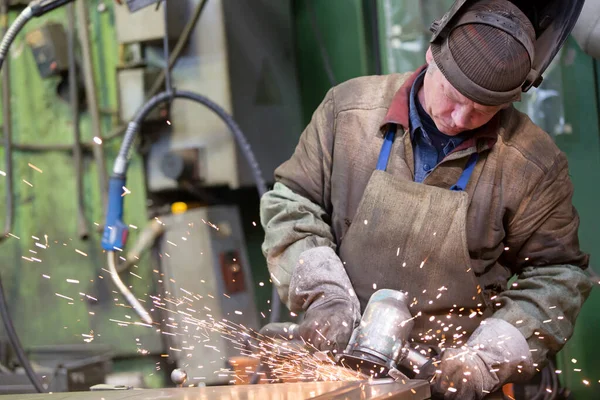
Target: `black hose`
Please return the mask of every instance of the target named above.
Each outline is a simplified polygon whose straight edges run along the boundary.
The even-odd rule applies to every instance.
[[[14,219],[14,180],[13,161],[12,130],[11,99],[10,64],[8,61],[4,66],[2,73],[2,104],[4,124],[3,124],[5,168],[6,180],[6,199],[4,231],[0,238],[0,243],[6,239],[12,230]],[[2,0],[1,7],[1,13],[3,20],[2,34],[6,36],[8,20],[8,0]]]
[[[246,159],[251,170],[260,197],[266,193],[267,187],[261,171],[257,161],[246,138],[233,118],[223,109],[211,100],[206,97],[196,93],[187,91],[174,90],[172,94],[167,92],[163,92],[155,96],[151,99],[143,106],[130,123],[127,130],[116,160],[122,159],[126,161],[129,155],[130,150],[138,128],[146,117],[156,106],[173,98],[187,99],[201,104],[205,106],[215,113],[229,128]],[[114,173],[120,175],[124,175],[126,168],[118,169],[116,161]]]
[[[113,169],[115,175],[126,176],[127,162],[131,148],[139,127],[146,117],[154,108],[160,104],[177,98],[190,100],[202,104],[212,111],[226,124],[233,135],[247,162],[251,170],[259,196],[262,197],[267,191],[267,186],[257,161],[249,143],[237,124],[233,118],[224,110],[218,105],[206,97],[196,93],[185,91],[174,90],[172,93],[166,92],[159,93],[150,99],[138,112],[134,118],[129,124]],[[281,302],[275,285],[273,285],[271,304],[270,322],[278,322],[281,310]]]
[[[0,278],[0,314],[8,337],[12,347],[21,365],[24,369],[28,377],[38,393],[45,393],[46,391],[42,383],[39,378],[35,373],[23,349],[13,324],[7,304],[2,283]]]
[[[1,42],[0,43],[0,67],[1,69],[8,54],[9,49],[17,34],[21,31],[24,26],[33,16],[33,12],[30,6],[27,6],[18,16],[8,29],[4,34]]]
[[[69,71],[69,93],[73,127],[73,166],[75,170],[76,180],[77,227],[79,238],[85,240],[89,237],[89,232],[86,219],[84,207],[83,182],[82,150],[81,145],[80,119],[77,74],[77,66],[75,54],[76,43],[75,32],[75,7],[72,3],[67,6],[68,28],[67,38]]]

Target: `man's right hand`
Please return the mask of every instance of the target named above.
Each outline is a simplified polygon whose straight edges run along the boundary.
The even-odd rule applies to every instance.
[[[360,305],[341,261],[333,249],[326,247],[317,247],[303,252],[291,277],[289,295],[292,310],[304,310],[305,316],[299,327],[299,333],[306,341],[320,351],[335,350],[340,353],[347,344],[355,327],[360,322]]]
[[[320,351],[325,351],[329,350],[338,354],[345,349],[350,339],[356,323],[355,318],[355,312],[353,308],[346,299],[333,299],[315,307],[311,307],[306,311],[304,319],[299,326],[299,332],[301,337],[308,343]]]

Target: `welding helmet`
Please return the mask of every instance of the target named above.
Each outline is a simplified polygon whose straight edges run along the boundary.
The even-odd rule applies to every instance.
[[[477,103],[487,105],[499,105],[519,100],[522,92],[528,91],[532,86],[537,87],[542,81],[542,75],[558,52],[571,32],[581,12],[585,0],[456,0],[447,13],[431,25],[432,34],[430,45],[434,61],[446,78],[459,92]]]

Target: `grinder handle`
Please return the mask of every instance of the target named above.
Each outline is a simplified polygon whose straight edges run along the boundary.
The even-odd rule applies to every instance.
[[[418,371],[416,377],[419,379],[428,379],[432,378],[435,374],[437,362],[437,357],[428,357],[413,349],[409,347],[406,351],[406,356],[400,360],[399,364],[404,368],[409,371]]]
[[[262,335],[272,338],[279,338],[289,340],[300,340],[300,337],[297,324],[289,322],[285,322],[281,323],[270,323],[262,327],[259,333]]]
[[[431,358],[419,369],[419,373],[414,377],[417,379],[421,379],[431,381],[436,374],[437,366],[440,360],[439,355]]]

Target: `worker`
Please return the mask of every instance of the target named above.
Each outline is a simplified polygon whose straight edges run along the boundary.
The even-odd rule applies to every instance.
[[[377,289],[387,288],[404,291],[409,295],[415,326],[410,339],[444,349],[432,387],[435,395],[447,399],[480,399],[502,388],[505,383],[527,381],[547,363],[547,358],[560,350],[572,334],[577,316],[593,285],[585,272],[590,257],[581,251],[578,241],[579,217],[572,204],[573,189],[566,158],[549,135],[511,105],[542,75],[533,62],[542,58],[546,67],[562,43],[536,47],[537,28],[522,10],[508,0],[459,1],[442,19],[426,53],[426,65],[412,73],[354,78],[331,89],[316,110],[290,159],[276,169],[274,187],[261,198],[261,222],[265,231],[263,250],[282,301],[294,312],[304,312],[299,333],[316,348],[343,351],[369,299]],[[562,26],[549,31],[567,33],[573,26]]]

